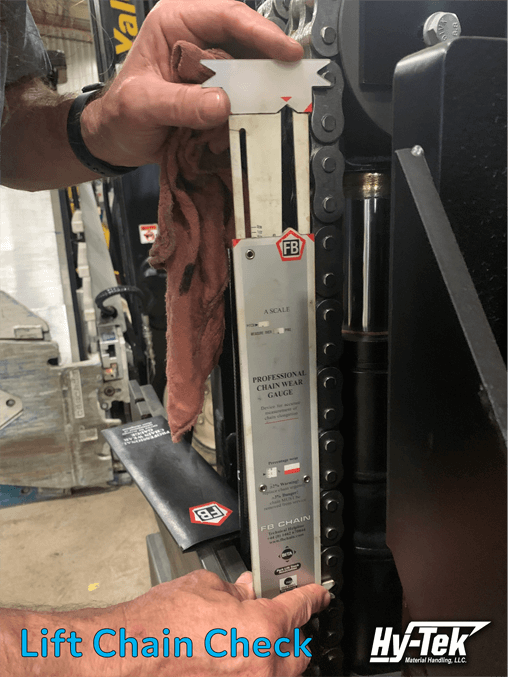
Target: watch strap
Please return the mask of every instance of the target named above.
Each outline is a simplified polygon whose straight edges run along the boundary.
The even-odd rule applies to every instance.
[[[90,85],[83,88],[83,93],[79,95],[73,102],[69,111],[67,121],[67,133],[69,143],[75,155],[80,162],[90,170],[107,177],[119,177],[138,168],[135,167],[114,166],[96,157],[90,152],[86,146],[82,136],[81,125],[81,115],[86,105],[98,97],[103,86],[101,83],[94,85]]]

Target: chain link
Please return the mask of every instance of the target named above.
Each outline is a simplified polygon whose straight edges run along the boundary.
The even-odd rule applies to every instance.
[[[343,177],[345,162],[339,145],[344,123],[342,100],[344,85],[343,75],[337,60],[338,50],[338,23],[341,0],[266,0],[257,4],[257,11],[277,25],[304,47],[304,58],[330,58],[332,62],[320,73],[331,83],[331,87],[314,89],[313,108],[310,121],[311,139],[311,152],[310,163],[313,194],[311,208],[312,227],[316,245],[316,285],[318,384],[318,413],[320,448],[322,560],[323,575],[337,581],[333,591],[336,596],[329,608],[319,616],[319,629],[310,629],[321,649],[313,654],[319,659],[311,668],[312,675],[338,675],[342,673],[342,653],[340,646],[342,631],[342,605],[337,597],[341,588],[343,555],[338,543],[343,532],[342,515],[343,497],[336,488],[343,474],[342,461],[343,440],[337,428],[342,416],[341,388],[342,378],[337,366],[342,350],[342,220],[344,208]]]

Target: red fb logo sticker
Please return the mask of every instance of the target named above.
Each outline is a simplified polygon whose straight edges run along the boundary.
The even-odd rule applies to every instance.
[[[190,518],[191,522],[197,524],[205,524],[219,526],[232,514],[232,510],[229,509],[216,502],[209,503],[189,508]]]
[[[282,237],[276,242],[282,261],[288,261],[301,260],[305,246],[305,239],[292,229],[288,229]]]

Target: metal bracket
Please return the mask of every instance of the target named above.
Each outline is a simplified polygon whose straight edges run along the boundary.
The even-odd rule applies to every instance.
[[[23,410],[23,404],[20,398],[0,389],[0,430],[20,416]]]
[[[49,327],[47,323],[4,291],[0,291],[0,339],[33,340],[43,340],[49,336]]]

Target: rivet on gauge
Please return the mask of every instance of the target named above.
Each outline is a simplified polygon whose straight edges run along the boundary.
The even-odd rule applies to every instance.
[[[248,249],[245,254],[245,255],[248,260],[252,260],[255,256],[255,252],[251,249]]]

